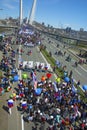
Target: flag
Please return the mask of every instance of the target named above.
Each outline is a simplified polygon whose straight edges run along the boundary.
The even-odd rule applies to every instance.
[[[37,81],[34,81],[34,90],[37,89]]]
[[[22,103],[22,108],[25,109],[26,109],[27,105],[27,103],[28,102],[24,101]]]
[[[10,108],[13,107],[13,99],[9,99],[8,101],[8,105]]]
[[[34,72],[32,72],[32,78],[33,82],[37,81],[36,73]]]
[[[73,93],[76,93],[77,91],[74,85],[72,85],[72,89],[71,89]]]
[[[58,88],[57,87],[56,82],[54,82],[53,85],[55,92],[58,92]]]

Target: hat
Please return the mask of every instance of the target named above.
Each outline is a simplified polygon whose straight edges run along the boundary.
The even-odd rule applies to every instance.
[[[40,113],[41,116],[44,114]]]
[[[61,88],[58,89],[61,90]]]
[[[83,123],[85,123],[85,120],[83,120]]]
[[[53,116],[51,114],[50,118],[53,119]]]
[[[55,109],[59,112],[60,112],[60,109],[59,108]]]
[[[71,105],[71,109],[72,108],[75,106]]]
[[[40,110],[38,110],[38,113],[40,113]]]

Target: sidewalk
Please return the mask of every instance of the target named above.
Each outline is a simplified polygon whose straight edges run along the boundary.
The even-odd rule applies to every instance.
[[[9,97],[12,92],[13,90],[14,92],[14,87],[18,86],[16,85],[18,84],[14,83],[11,91],[9,92],[7,92],[0,96],[0,130],[21,130],[20,126],[21,128],[20,124],[21,126],[21,120],[19,119],[20,117],[19,113],[18,115],[17,107],[17,103],[15,100],[14,105],[14,107],[12,109],[12,115],[9,115],[8,110],[8,108],[7,101]],[[0,52],[0,62],[1,60],[3,55],[1,51]]]
[[[6,102],[7,96],[7,94],[2,94],[4,95],[0,96],[0,129],[3,130],[7,130],[8,122],[8,118],[7,109],[6,105],[7,106]],[[2,57],[2,52],[0,50],[0,62]]]

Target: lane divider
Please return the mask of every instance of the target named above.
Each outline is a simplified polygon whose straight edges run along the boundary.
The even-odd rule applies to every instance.
[[[45,63],[49,63],[47,61],[41,52],[40,53],[45,61],[47,62]],[[80,89],[84,92],[86,92],[82,89],[81,85],[79,85]],[[55,78],[57,78],[57,76],[58,75],[54,74]],[[74,81],[77,85],[77,82],[74,78]],[[39,50],[38,46],[37,49]],[[52,68],[51,67],[51,69],[52,69]],[[79,72],[79,74],[80,74],[80,73]]]
[[[24,130],[24,124],[23,115],[22,113],[21,117],[22,129],[23,130]]]
[[[46,63],[47,65],[48,63],[48,62],[41,52],[40,53],[42,57]],[[55,78],[57,78],[57,75],[54,73]],[[37,47],[38,52],[39,50],[39,48]],[[52,72],[52,67],[50,67],[51,69]]]
[[[18,62],[18,66],[19,68],[20,59],[22,58],[20,52],[20,51],[22,47],[21,43],[19,46],[19,51]],[[24,125],[23,114],[21,116],[21,130],[24,130]],[[18,74],[21,81],[22,78],[22,71],[20,70],[19,69]]]

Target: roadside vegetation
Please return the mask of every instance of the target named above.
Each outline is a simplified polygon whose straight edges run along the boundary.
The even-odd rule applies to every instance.
[[[40,47],[41,54],[42,53],[48,62],[48,63],[52,64],[51,65],[53,69],[53,65],[54,67],[56,62],[55,60],[52,56],[51,57],[48,51],[47,53],[47,51],[43,45]],[[82,91],[81,87],[80,87],[75,84],[75,85],[77,89],[77,92],[80,96],[82,101],[83,100],[86,104],[87,102],[87,98],[85,92]],[[64,77],[64,73],[63,68],[59,68],[57,66],[54,73],[60,77],[62,80]]]
[[[63,76],[63,69],[60,67],[58,68],[55,63],[56,63],[56,60],[51,56],[49,52],[48,53],[44,47],[42,47],[41,51],[44,56],[48,62],[49,63],[50,63],[52,68],[55,67],[55,74],[58,75],[62,80]]]

